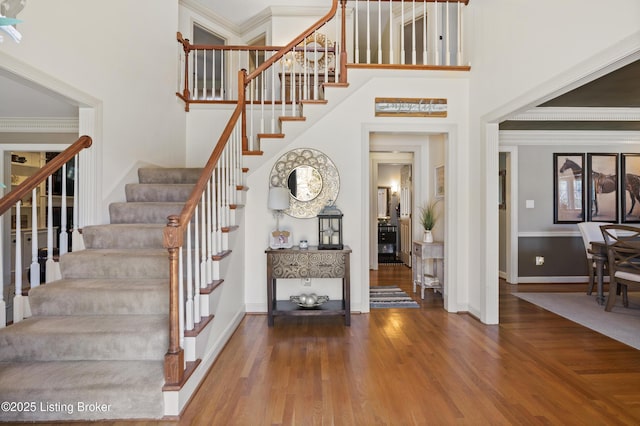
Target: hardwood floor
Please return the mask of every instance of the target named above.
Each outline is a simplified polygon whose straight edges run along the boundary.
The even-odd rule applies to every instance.
[[[353,314],[351,327],[345,327],[339,317],[277,318],[274,328],[268,328],[266,315],[247,315],[182,416],[181,425],[505,425],[517,424],[640,425],[640,351],[608,338],[511,295],[514,287],[502,282],[500,288],[500,325],[486,326],[469,314],[450,314],[444,311],[441,296],[428,291],[423,302],[415,293],[421,309],[377,309],[368,314]],[[381,265],[380,270],[371,274],[371,286],[396,284],[412,295],[410,269],[400,265]],[[583,291],[587,284],[575,285],[520,285],[517,291]],[[179,422],[110,422],[101,424],[171,425]]]

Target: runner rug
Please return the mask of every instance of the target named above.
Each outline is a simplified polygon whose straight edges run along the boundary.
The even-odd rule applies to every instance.
[[[372,286],[370,289],[370,308],[419,308],[419,304],[415,301],[406,293],[396,286]]]

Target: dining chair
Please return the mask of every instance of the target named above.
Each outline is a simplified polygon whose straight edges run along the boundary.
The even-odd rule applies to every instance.
[[[617,295],[622,291],[623,297],[623,306],[628,307],[628,290],[640,290],[640,228],[624,225],[606,225],[601,227],[601,231],[607,248],[608,264],[610,279],[609,288],[605,311],[611,311],[616,301]]]
[[[598,222],[582,222],[577,224],[582,236],[585,250],[589,276],[589,280],[587,294],[591,296],[595,283],[596,264],[593,259],[593,256],[590,252],[592,241],[602,241],[603,236],[600,227],[603,225],[608,225],[608,223]],[[606,269],[606,262],[605,267]]]

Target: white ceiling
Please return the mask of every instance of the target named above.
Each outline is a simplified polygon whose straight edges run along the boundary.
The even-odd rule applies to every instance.
[[[185,3],[196,3],[210,10],[214,14],[219,16],[237,25],[241,25],[250,18],[258,14],[270,6],[326,6],[328,11],[332,3],[331,0],[239,0],[186,0]]]

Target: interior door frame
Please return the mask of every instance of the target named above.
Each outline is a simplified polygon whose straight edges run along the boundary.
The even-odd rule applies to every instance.
[[[411,165],[413,171],[415,167],[414,163],[415,157],[412,151],[393,152],[377,151],[372,151],[370,147],[369,157],[370,161],[369,200],[370,200],[369,217],[369,269],[378,270],[377,241],[377,201],[378,179],[378,166],[382,164],[406,164]]]

